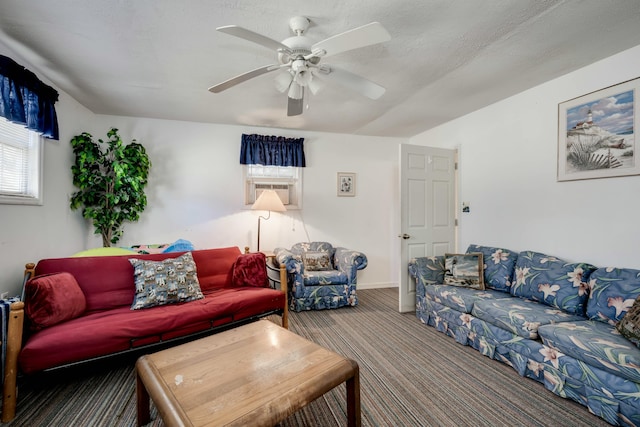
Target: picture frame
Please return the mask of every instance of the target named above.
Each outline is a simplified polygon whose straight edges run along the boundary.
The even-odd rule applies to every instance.
[[[635,145],[635,130],[640,114],[638,107],[638,90],[640,86],[640,77],[592,92],[582,96],[558,104],[558,158],[557,181],[564,181],[640,175],[640,161]]]
[[[356,194],[356,174],[348,172],[337,172],[337,196],[342,197],[354,197]]]
[[[474,253],[458,254],[444,253],[445,268],[444,283],[446,284],[483,290],[485,289],[484,276],[484,267],[483,254],[480,252],[472,252]]]

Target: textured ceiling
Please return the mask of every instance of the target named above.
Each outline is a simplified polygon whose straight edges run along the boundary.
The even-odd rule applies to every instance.
[[[245,0],[55,0],[1,0],[0,5],[0,41],[34,66],[36,73],[47,78],[96,114],[121,115],[225,124],[249,125],[380,136],[409,137],[445,122],[629,48],[640,44],[640,0],[339,0]],[[306,99],[307,107],[301,116],[286,117],[287,97],[274,88],[275,73],[260,76],[215,95],[207,88],[246,71],[277,62],[275,53],[263,47],[216,31],[216,27],[235,24],[280,41],[291,36],[288,20],[294,15],[306,16],[312,21],[306,35],[315,42],[376,20],[391,33],[391,41],[327,57],[325,61],[385,86],[387,92],[376,101],[331,84]]]

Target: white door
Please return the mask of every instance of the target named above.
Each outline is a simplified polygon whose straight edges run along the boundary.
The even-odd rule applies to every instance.
[[[415,311],[415,282],[409,277],[407,265],[410,259],[417,257],[442,255],[447,252],[455,252],[455,150],[400,144],[401,230],[399,236],[401,240],[401,272],[399,296],[399,312]]]

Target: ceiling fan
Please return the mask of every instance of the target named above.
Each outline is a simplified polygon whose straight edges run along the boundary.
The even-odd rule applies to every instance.
[[[280,42],[247,29],[234,25],[219,27],[218,31],[253,42],[277,52],[278,63],[261,67],[239,75],[209,88],[211,92],[218,93],[250,79],[277,70],[285,70],[276,79],[276,89],[288,95],[288,103],[287,116],[302,115],[305,92],[307,88],[315,95],[324,80],[334,82],[372,99],[377,99],[385,92],[385,88],[362,77],[331,65],[319,64],[322,58],[355,49],[388,41],[391,37],[385,28],[377,21],[336,35],[319,42],[315,43],[304,34],[310,23],[308,18],[301,16],[290,18],[289,25],[295,35]]]

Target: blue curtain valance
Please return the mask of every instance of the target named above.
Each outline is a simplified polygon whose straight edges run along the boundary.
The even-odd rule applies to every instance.
[[[243,134],[241,146],[240,159],[240,164],[258,164],[268,166],[283,166],[306,167],[303,143],[305,138],[288,138],[276,136],[267,136],[254,134],[250,135]]]
[[[28,129],[40,133],[46,138],[58,140],[59,136],[57,117],[54,105],[58,98],[58,92],[38,79],[34,73],[26,69],[8,57],[0,55],[0,115],[12,122],[23,125]]]

